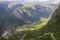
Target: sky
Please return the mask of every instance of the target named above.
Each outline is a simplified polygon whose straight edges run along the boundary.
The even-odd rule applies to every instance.
[[[26,2],[31,2],[29,3],[38,2],[48,2],[55,3],[59,3],[60,1],[60,0],[0,0],[1,1],[15,1]]]

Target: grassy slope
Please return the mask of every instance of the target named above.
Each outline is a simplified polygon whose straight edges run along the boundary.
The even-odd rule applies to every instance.
[[[8,40],[15,40],[19,39],[17,40],[22,39],[23,40],[23,39],[27,40],[31,40],[31,39],[35,40],[38,39],[39,36],[44,34],[40,33],[38,29],[40,28],[40,29],[44,27],[48,22],[48,21],[50,18],[47,19],[45,18],[40,19],[42,20],[41,24],[39,21],[39,23],[35,23],[26,25],[24,25],[18,29],[16,31],[12,36],[10,36]],[[1,40],[5,40],[2,38],[0,38]],[[22,36],[26,35],[25,36],[25,37]],[[38,34],[38,35],[37,36],[37,34]]]
[[[24,39],[24,40],[45,40],[45,38],[43,37],[41,38],[38,37],[44,35],[44,30],[41,29],[44,28],[45,25],[48,23],[49,18],[48,19],[42,18],[42,21],[44,21],[43,23],[38,23],[34,25],[31,24],[31,25],[24,25],[23,27],[25,27],[19,30],[19,29],[17,29],[18,32],[17,33],[14,33],[14,35],[9,38],[11,40],[17,40],[17,39],[22,39],[23,40]],[[48,37],[50,37],[50,34],[46,38]],[[30,28],[27,28],[27,26]],[[51,39],[51,38],[48,38],[48,39]],[[26,36],[24,37],[24,36]],[[20,37],[18,38],[18,37]],[[31,25],[32,25],[32,26]],[[41,30],[41,31],[40,30]]]

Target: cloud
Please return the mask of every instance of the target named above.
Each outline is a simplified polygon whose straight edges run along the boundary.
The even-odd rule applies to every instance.
[[[50,1],[48,0],[25,0],[28,1],[32,2],[37,1]]]
[[[60,2],[60,0],[50,0],[49,3],[54,3],[55,4]]]
[[[23,1],[21,0],[0,0],[1,1]]]
[[[37,2],[48,3],[59,3],[60,1],[60,0],[0,0],[1,1],[21,1],[23,3],[32,3]]]
[[[32,2],[37,1],[50,1],[48,0],[0,0],[1,1],[28,1]]]

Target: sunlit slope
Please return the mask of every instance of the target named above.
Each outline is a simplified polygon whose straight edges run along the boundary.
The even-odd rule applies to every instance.
[[[39,30],[37,30],[43,28],[48,22],[50,20],[50,18],[41,18],[41,22],[33,23],[31,24],[24,25],[17,28],[16,28],[16,31],[12,35],[9,35],[10,37],[7,39],[6,40],[17,40],[17,39],[24,39],[24,40],[34,39],[35,40],[38,37],[38,35],[42,35],[40,34]],[[0,39],[5,40],[3,38]],[[19,36],[20,38],[16,37]],[[25,35],[25,37],[23,37]],[[37,35],[37,34],[39,34]],[[34,37],[32,38],[32,37]],[[39,32],[39,33],[38,32]],[[42,33],[42,32],[41,33]],[[8,35],[7,36],[8,36]],[[6,37],[7,38],[7,37]]]
[[[40,21],[36,23],[35,22],[31,24],[24,25],[17,28],[16,31],[20,32],[19,31],[31,30],[37,30],[45,26],[48,22],[50,18],[41,18],[41,21]]]
[[[33,39],[35,40],[36,37],[38,37],[38,35],[41,35],[38,29],[40,29],[44,27],[48,22],[50,19],[50,18],[45,19],[47,18],[41,18],[41,22],[29,24],[18,27],[13,35],[9,37],[10,40],[14,40],[19,39],[17,36],[21,36],[20,37],[21,40],[24,35],[26,36],[22,39],[26,40]],[[11,37],[15,37],[13,38]],[[39,33],[38,34],[38,32],[39,32]],[[42,33],[42,32],[41,31],[41,33]],[[33,38],[32,39],[32,37],[33,37]],[[16,37],[16,39],[15,38]]]
[[[15,31],[16,32],[12,32],[15,33],[13,34],[6,35],[5,37],[2,38],[8,38],[8,37],[13,35],[16,34],[18,34],[18,32],[20,36],[23,35],[26,31],[28,32],[37,30],[42,28],[47,24],[50,19],[51,18],[40,18],[42,19],[38,22],[35,22],[31,24],[26,24],[22,26],[19,26],[18,28],[18,25]],[[25,32],[23,33],[20,35],[20,31],[21,32],[23,32]],[[12,27],[11,31],[13,29],[14,30]]]

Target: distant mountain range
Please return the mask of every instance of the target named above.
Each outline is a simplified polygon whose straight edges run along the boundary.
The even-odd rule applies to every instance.
[[[40,21],[41,18],[49,18],[53,11],[54,11],[56,7],[55,3],[54,5],[52,4],[47,5],[49,4],[38,4],[40,5],[34,4],[21,4],[18,2],[1,2],[0,5],[0,26],[1,30],[0,28],[1,32],[0,30],[1,33],[8,29],[10,28],[8,27],[13,28],[11,27],[16,27],[21,26],[21,25],[35,22]],[[1,34],[0,33],[0,35],[1,35]]]

